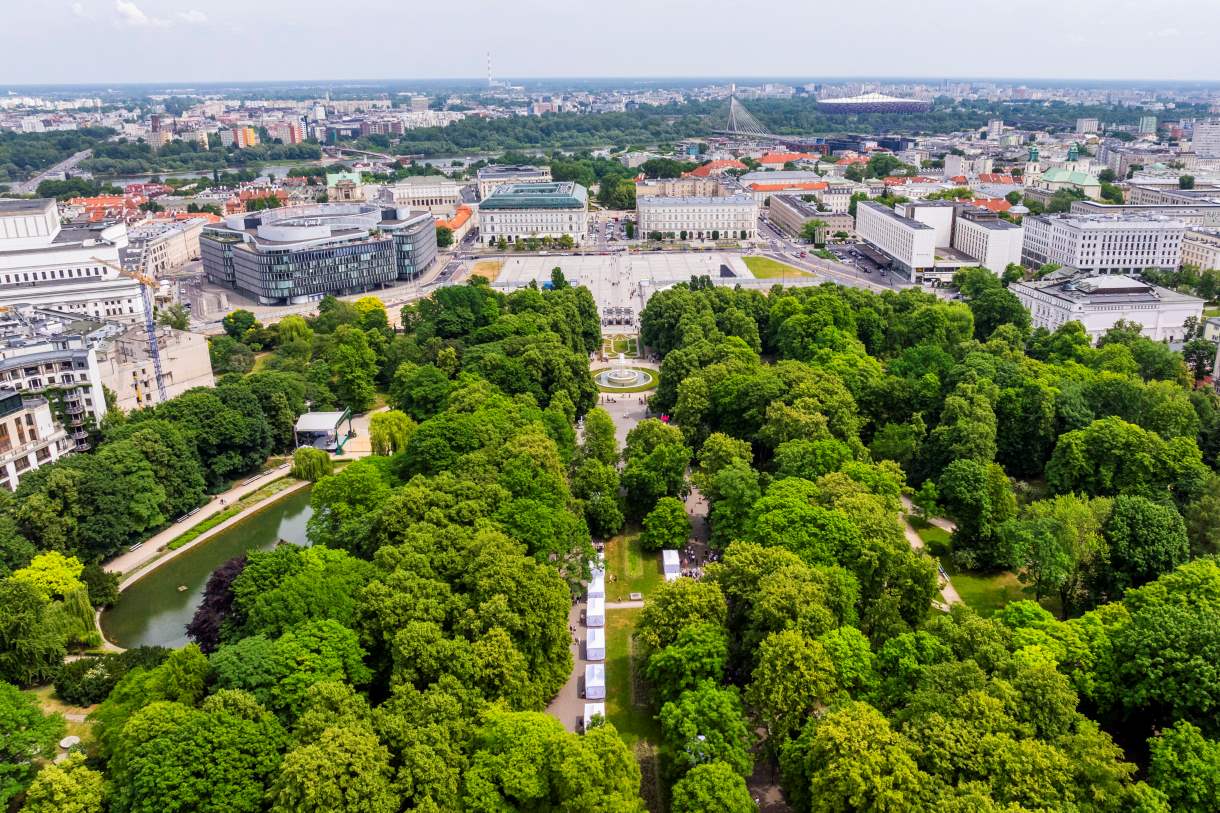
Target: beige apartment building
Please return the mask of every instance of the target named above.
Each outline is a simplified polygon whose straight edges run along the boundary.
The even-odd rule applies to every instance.
[[[1220,231],[1216,230],[1190,229],[1184,233],[1181,246],[1181,265],[1191,265],[1201,270],[1220,269]]]

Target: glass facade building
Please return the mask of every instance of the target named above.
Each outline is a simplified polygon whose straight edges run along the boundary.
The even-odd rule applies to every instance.
[[[201,256],[208,281],[235,289],[265,305],[293,304],[315,300],[329,294],[354,294],[385,287],[397,281],[417,278],[436,261],[437,251],[434,221],[431,214],[358,203],[297,206],[231,216],[222,223],[206,228],[201,237]]]

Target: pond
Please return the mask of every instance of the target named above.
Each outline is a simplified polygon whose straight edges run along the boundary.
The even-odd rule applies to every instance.
[[[213,571],[230,558],[250,551],[271,549],[281,540],[300,545],[307,545],[306,524],[311,514],[310,501],[311,489],[307,488],[284,497],[263,510],[163,564],[122,592],[118,602],[101,616],[101,626],[108,640],[125,648],[154,645],[178,648],[189,642],[184,629],[201,601],[207,580]]]

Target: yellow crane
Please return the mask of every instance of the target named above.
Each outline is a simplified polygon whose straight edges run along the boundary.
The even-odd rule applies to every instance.
[[[168,400],[166,387],[164,383],[160,351],[155,328],[152,292],[157,286],[156,279],[137,271],[131,271],[104,259],[93,257],[92,260],[116,271],[121,275],[135,280],[140,283],[144,315],[144,324],[149,352],[153,362],[156,383],[161,403]]]

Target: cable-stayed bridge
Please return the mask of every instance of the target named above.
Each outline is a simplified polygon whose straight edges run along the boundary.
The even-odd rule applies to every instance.
[[[792,148],[802,148],[820,145],[824,143],[822,139],[775,134],[770,132],[740,101],[734,92],[730,97],[727,116],[718,120],[715,124],[722,125],[711,131],[715,134],[735,139],[757,141],[762,140],[779,142]]]

